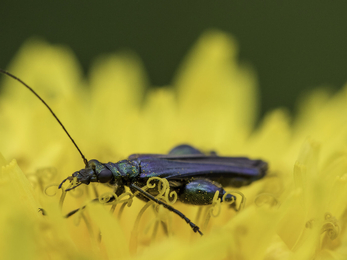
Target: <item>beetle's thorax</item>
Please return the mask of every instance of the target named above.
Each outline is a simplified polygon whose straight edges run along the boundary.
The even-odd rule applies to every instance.
[[[77,178],[77,182],[87,184],[87,185],[91,182],[95,182],[115,184],[121,185],[131,183],[134,178],[138,177],[139,173],[139,166],[137,162],[132,160],[123,160],[116,163],[102,163],[94,159],[90,160],[85,168],[72,174],[71,179],[75,177]]]
[[[108,169],[112,172],[115,179],[119,179],[120,178],[125,181],[132,179],[138,176],[139,174],[139,167],[136,161],[128,160],[122,160],[116,163],[111,163],[111,162],[104,164]]]

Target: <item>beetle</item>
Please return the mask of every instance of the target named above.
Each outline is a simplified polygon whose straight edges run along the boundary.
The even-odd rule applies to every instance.
[[[140,199],[146,201],[151,200],[173,212],[186,221],[191,227],[193,231],[202,234],[199,227],[192,222],[182,213],[166,203],[156,198],[157,193],[150,189],[147,191],[141,188],[146,185],[149,178],[154,177],[164,178],[169,182],[170,191],[176,191],[179,201],[187,204],[200,205],[207,205],[212,203],[215,192],[219,192],[218,199],[229,201],[236,198],[233,195],[227,194],[223,187],[231,186],[236,187],[244,186],[262,178],[266,175],[268,164],[262,160],[254,160],[244,157],[229,157],[219,156],[214,152],[205,154],[192,146],[186,144],[180,145],[172,149],[167,155],[163,154],[134,154],[129,156],[127,160],[122,160],[116,163],[102,163],[97,160],[87,160],[73,139],[67,131],[64,126],[52,110],[38,94],[24,82],[7,71],[0,69],[0,72],[18,81],[30,90],[49,110],[63,129],[77,149],[81,156],[85,164],[85,168],[75,172],[60,183],[59,188],[67,181],[71,182],[76,178],[76,185],[66,191],[72,190],[83,184],[89,185],[92,182],[97,182],[114,186],[114,193],[118,196],[125,192],[125,186],[129,187],[132,192]]]

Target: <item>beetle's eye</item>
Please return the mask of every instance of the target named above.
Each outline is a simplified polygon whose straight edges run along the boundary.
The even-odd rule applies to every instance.
[[[106,183],[110,181],[112,179],[113,175],[111,171],[107,169],[103,169],[97,176],[98,177],[98,181],[101,183]]]

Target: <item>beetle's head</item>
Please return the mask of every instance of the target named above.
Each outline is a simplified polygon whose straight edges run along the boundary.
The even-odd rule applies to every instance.
[[[68,191],[77,187],[82,184],[86,184],[87,185],[91,182],[96,182],[105,183],[109,182],[113,180],[113,176],[112,172],[101,163],[99,161],[95,160],[90,160],[85,168],[75,172],[70,176],[63,180],[59,187],[60,189],[64,182],[68,180],[71,182],[76,178],[76,185],[72,188],[65,190]]]

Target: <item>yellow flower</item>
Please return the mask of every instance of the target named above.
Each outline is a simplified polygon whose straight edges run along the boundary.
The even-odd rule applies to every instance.
[[[257,109],[256,77],[250,68],[238,65],[236,44],[229,35],[211,30],[204,34],[183,63],[171,86],[159,89],[147,89],[145,73],[138,58],[132,53],[107,56],[98,60],[92,68],[88,80],[82,78],[81,70],[72,53],[68,49],[33,40],[24,45],[8,70],[34,88],[53,109],[88,159],[95,158],[103,162],[115,162],[133,153],[165,153],[177,144],[187,143],[207,151],[214,150],[223,155],[259,158],[269,162],[270,168],[266,177],[238,190],[247,199],[244,206],[238,213],[217,201],[213,207],[196,207],[177,203],[173,205],[191,219],[199,224],[204,233],[203,238],[194,233],[182,219],[160,207],[154,210],[150,207],[142,214],[145,203],[135,199],[130,207],[117,205],[115,212],[111,215],[107,206],[89,202],[98,194],[109,192],[109,188],[99,185],[83,185],[63,196],[56,186],[65,178],[83,167],[83,162],[75,148],[46,108],[28,91],[11,78],[4,79],[0,102],[0,150],[10,161],[0,156],[0,228],[0,259],[248,259],[344,259],[347,255],[346,212],[347,204],[347,126],[345,117],[347,110],[347,87],[332,97],[320,89],[302,100],[298,117],[292,120],[284,110],[278,109],[268,114],[257,129],[253,130]],[[62,218],[67,212],[86,205],[86,208],[68,219]],[[162,220],[166,225],[168,236],[162,225]],[[210,210],[215,217],[206,215]],[[13,159],[17,160],[25,175]],[[241,196],[237,195],[240,207]]]

